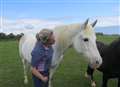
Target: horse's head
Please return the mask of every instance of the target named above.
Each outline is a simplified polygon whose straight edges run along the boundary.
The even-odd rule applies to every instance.
[[[96,43],[96,35],[94,29],[95,24],[96,26],[97,20],[93,23],[91,24],[87,22],[90,20],[85,20],[87,21],[80,26],[81,30],[76,36],[74,39],[73,44],[74,44],[74,48],[78,51],[76,52],[82,53],[87,57],[90,64],[92,68],[96,68],[100,66],[102,63],[102,59],[97,48]]]

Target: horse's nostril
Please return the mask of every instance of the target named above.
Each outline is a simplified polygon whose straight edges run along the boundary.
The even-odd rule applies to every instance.
[[[96,61],[96,64],[99,64],[99,61]]]
[[[82,39],[86,42],[88,41],[88,38],[86,38]]]

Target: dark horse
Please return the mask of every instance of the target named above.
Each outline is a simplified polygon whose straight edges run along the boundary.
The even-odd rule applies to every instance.
[[[103,60],[103,63],[102,64],[97,70],[101,71],[103,74],[102,87],[107,87],[108,78],[109,79],[114,78],[118,78],[118,87],[120,87],[120,38],[114,41],[109,45],[107,45],[101,42],[97,41],[96,44],[97,42],[97,47]],[[92,82],[95,82],[93,76],[94,69],[93,69],[88,65],[87,71],[86,75],[89,76]]]

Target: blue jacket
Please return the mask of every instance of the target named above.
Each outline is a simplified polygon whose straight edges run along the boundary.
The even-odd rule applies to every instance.
[[[38,67],[42,61],[43,62],[44,62],[44,67],[42,66],[44,69],[44,71],[48,71],[51,65],[52,58],[53,54],[53,50],[52,46],[50,47],[48,48],[50,49],[46,49],[43,44],[39,41],[37,42],[36,43],[36,44],[34,48],[31,53],[32,57],[31,63],[32,67],[34,67],[38,68]],[[44,60],[45,61],[43,61],[43,60]]]

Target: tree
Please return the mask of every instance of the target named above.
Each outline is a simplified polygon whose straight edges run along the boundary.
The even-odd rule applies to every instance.
[[[15,35],[12,33],[11,33],[6,36],[10,39],[15,38]]]
[[[1,32],[0,35],[0,39],[5,39],[6,38],[6,34]]]

